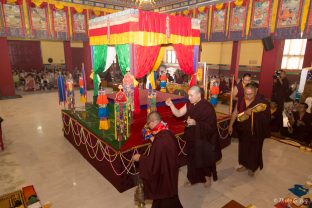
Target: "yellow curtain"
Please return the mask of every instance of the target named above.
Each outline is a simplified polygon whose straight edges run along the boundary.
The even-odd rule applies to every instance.
[[[17,0],[7,0],[7,3],[10,4],[15,4]]]
[[[93,10],[93,11],[96,16],[100,16],[100,12],[102,11],[97,10]]]
[[[204,12],[205,8],[205,6],[201,6],[203,7],[199,7],[198,10],[200,13]]]
[[[157,58],[154,65],[152,69],[152,71],[154,71],[158,69],[163,59],[165,51],[165,47],[161,47]]]
[[[155,77],[154,76],[155,73],[154,73],[159,67],[160,66],[164,56],[165,52],[165,47],[161,47],[158,55],[154,65],[152,68],[151,72],[150,73],[149,80],[151,84],[152,88],[152,89],[156,89]]]
[[[62,3],[56,3],[55,1],[54,5],[56,9],[61,10],[64,8],[64,4]]]
[[[77,13],[82,13],[84,9],[83,7],[79,6],[75,6],[74,9],[75,9]]]
[[[41,5],[44,1],[42,0],[31,0],[32,3],[35,4],[36,7],[40,7]]]

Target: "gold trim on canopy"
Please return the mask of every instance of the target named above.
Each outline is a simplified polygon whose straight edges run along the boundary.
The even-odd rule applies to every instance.
[[[111,34],[109,38],[105,35],[101,36],[94,36],[90,37],[90,45],[109,45],[126,44],[133,43],[139,45],[146,46],[150,46],[173,43],[174,44],[178,44],[180,43],[186,45],[199,45],[200,43],[200,37],[187,37],[176,35],[170,35],[170,36],[169,40],[166,36],[166,34],[149,32],[144,32],[140,31],[142,32],[127,32],[119,34]]]

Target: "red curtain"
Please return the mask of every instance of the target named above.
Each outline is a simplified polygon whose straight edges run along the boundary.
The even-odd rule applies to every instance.
[[[174,49],[176,53],[176,56],[178,60],[180,68],[184,72],[188,75],[192,75],[190,86],[196,84],[196,80],[194,76],[195,71],[194,64],[194,45],[173,44]],[[191,20],[191,18],[189,18],[178,16],[170,16],[170,32],[171,34],[175,34],[183,36],[193,36],[194,31],[192,31]],[[184,27],[179,26],[184,24]]]
[[[136,45],[135,48],[135,55],[136,59],[135,64],[135,77],[137,78],[141,78],[145,76],[152,68],[156,60],[160,50],[160,45],[154,46],[144,46]]]
[[[170,16],[170,26],[169,24],[170,30],[169,28],[170,34],[172,34],[179,35],[187,37],[190,36],[192,36],[192,27],[191,18],[179,16]],[[180,26],[183,25],[183,27]]]
[[[141,10],[139,10],[139,23],[138,23],[140,32],[141,31],[152,32],[161,33],[165,34],[166,32],[166,20],[167,14],[163,14],[152,12],[148,12]]]
[[[134,88],[134,114],[139,114],[141,110],[140,107],[139,91],[139,90],[138,86]]]
[[[173,46],[176,53],[176,56],[178,60],[179,65],[182,71],[186,73],[188,75],[193,75],[194,73],[194,46],[188,46],[180,44],[174,44]]]

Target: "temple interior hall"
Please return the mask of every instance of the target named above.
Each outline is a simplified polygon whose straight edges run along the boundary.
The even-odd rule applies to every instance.
[[[161,204],[162,200],[170,200],[177,196],[184,208],[312,208],[312,0],[88,0],[0,0],[0,208],[151,208],[181,208]],[[135,157],[151,158],[155,153],[157,133],[169,129],[174,137],[177,153],[174,158],[177,175],[177,190],[174,194],[163,198],[161,184],[154,188],[144,176],[144,170],[153,165],[143,167]],[[199,141],[209,146],[210,155],[220,150],[221,155],[201,156],[204,162],[213,160],[218,178],[203,176],[204,181],[191,183],[190,169],[197,161],[194,156],[204,148]],[[197,104],[205,102],[214,114],[195,116]],[[170,174],[161,168],[161,174],[151,171],[156,177],[150,183],[164,179]],[[150,113],[156,111],[162,119],[151,120]],[[162,197],[152,199],[147,197],[149,189],[154,189],[153,195]],[[205,138],[215,138],[212,140],[198,139],[198,134]],[[214,120],[213,127],[204,125]],[[209,166],[209,171],[214,174],[214,166]],[[152,122],[160,122],[154,127],[150,126]],[[214,134],[206,133],[215,127]]]
[[[22,99],[2,100],[0,111],[3,118],[7,118],[2,125],[4,137],[5,150],[0,152],[0,167],[1,193],[8,193],[30,184],[34,185],[42,204],[50,202],[52,207],[122,207],[134,207],[134,187],[120,194],[99,172],[89,164],[63,136],[60,108],[57,102],[57,96],[56,92],[26,95]],[[237,165],[238,143],[237,139],[233,139],[231,145],[222,150],[223,158],[217,166],[220,181],[213,182],[211,188],[207,189],[201,184],[194,185],[194,187],[184,187],[183,184],[186,177],[186,166],[180,168],[179,177],[179,197],[184,207],[221,207],[233,199],[246,206],[252,204],[258,207],[271,207],[281,199],[290,195],[288,189],[295,184],[302,184],[311,179],[312,166],[311,152],[302,151],[294,147],[277,141],[273,139],[266,139],[263,147],[264,169],[256,174],[254,178],[250,178],[246,173],[239,173],[235,171]],[[228,106],[219,106],[220,111],[226,111]],[[147,202],[146,207],[151,207],[151,202]]]

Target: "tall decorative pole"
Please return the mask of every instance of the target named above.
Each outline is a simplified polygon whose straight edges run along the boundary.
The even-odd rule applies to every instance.
[[[69,73],[67,79],[66,78],[66,83],[67,97],[68,109],[73,113],[75,108],[75,104],[74,89],[74,84],[73,80],[72,75],[73,74]]]
[[[99,105],[98,112],[98,116],[100,120],[99,125],[99,129],[102,130],[108,130],[110,127],[110,122],[108,118],[108,108],[107,110],[108,99],[105,90],[102,89],[98,91],[97,104]]]

